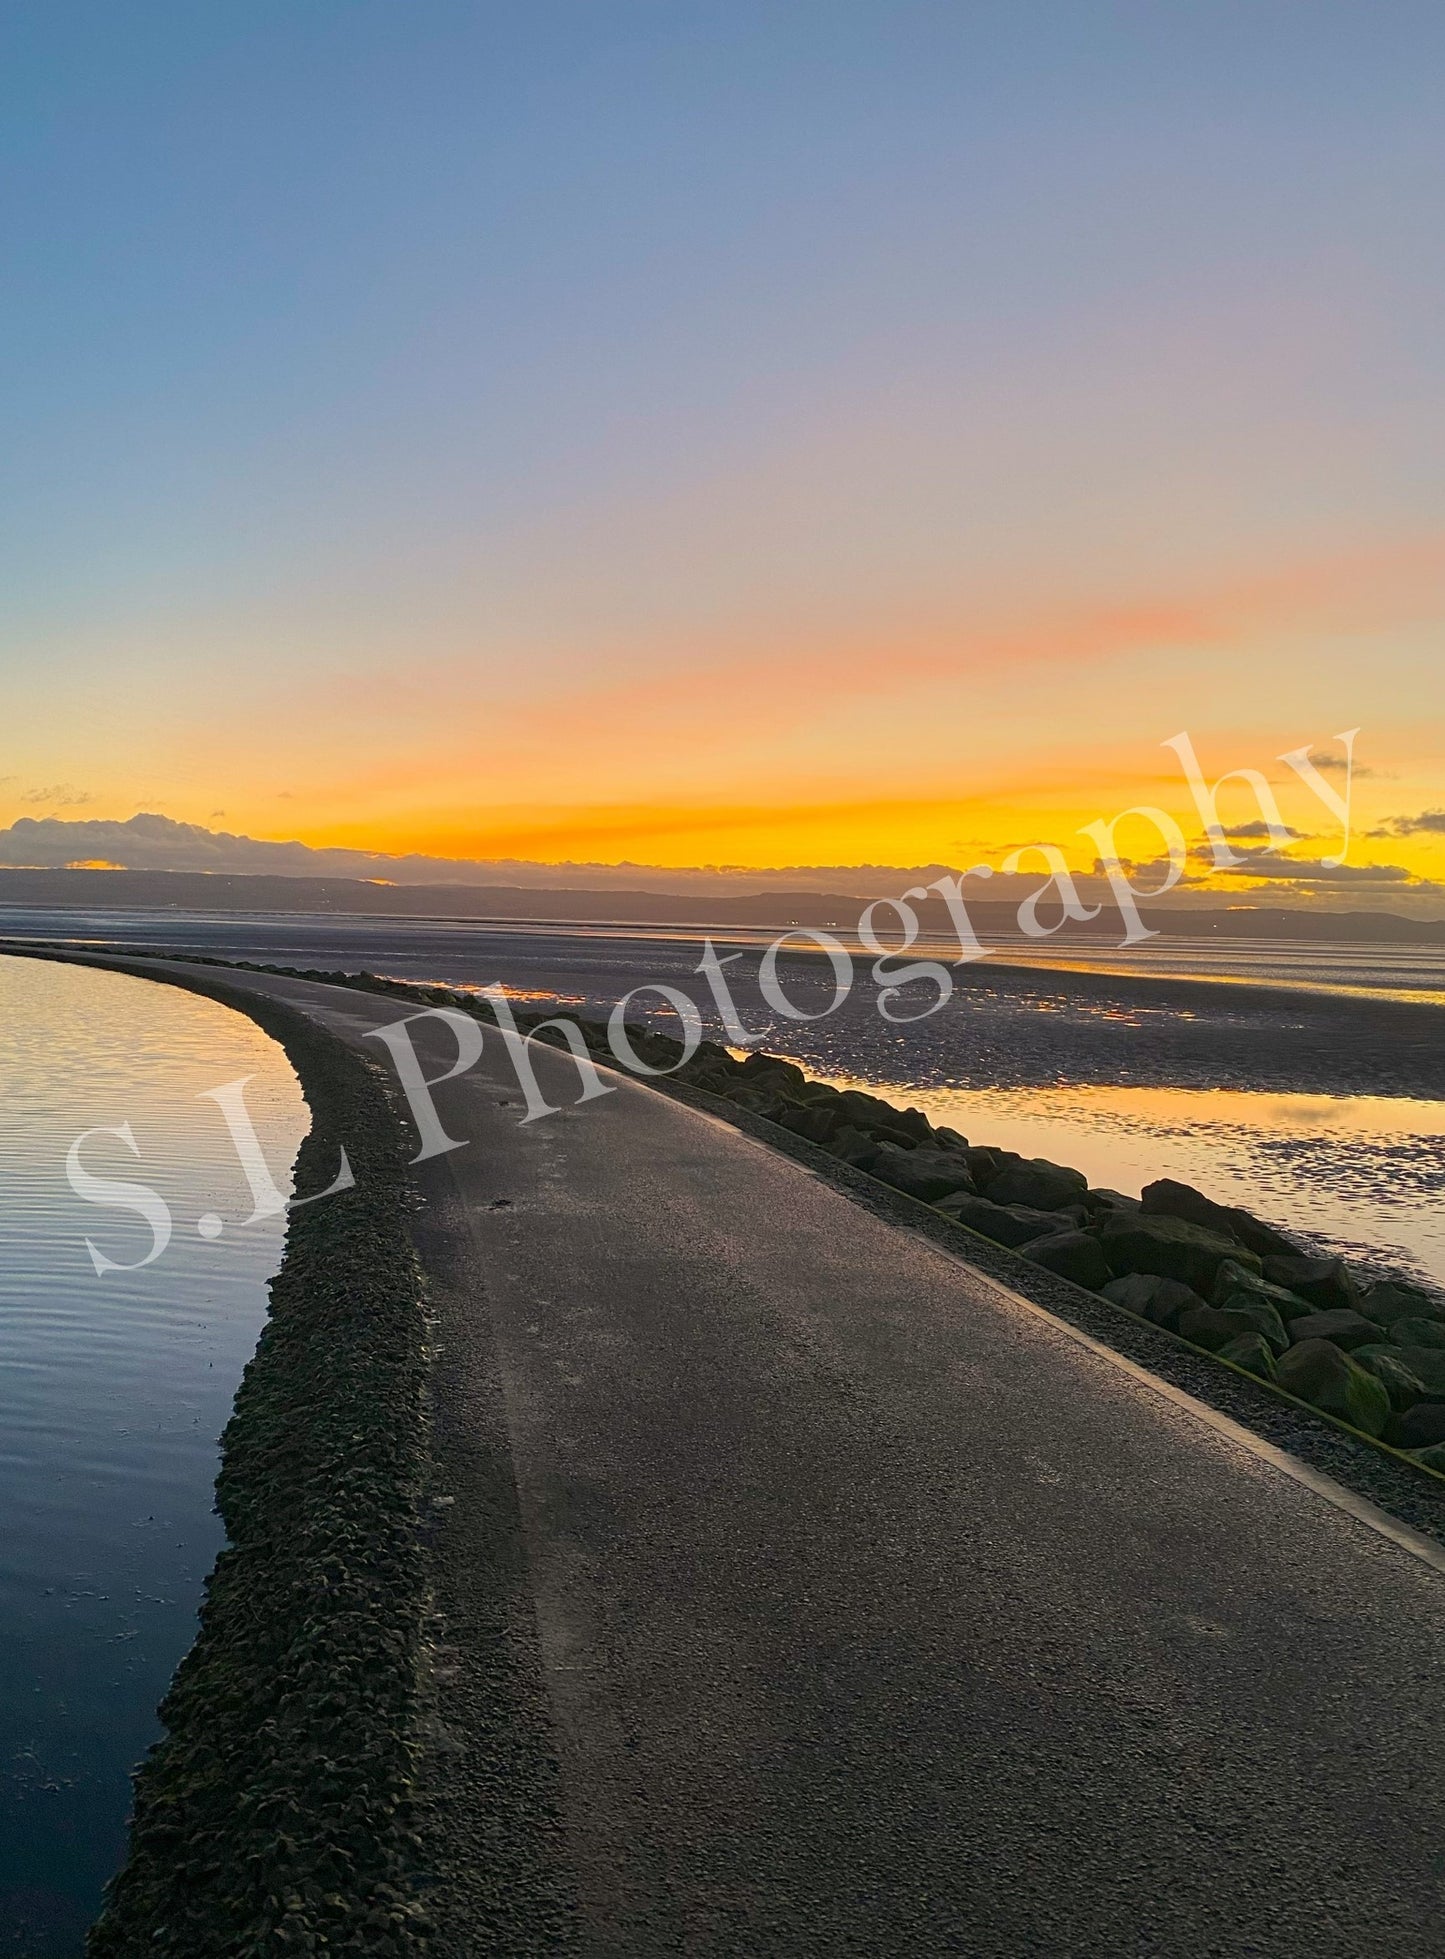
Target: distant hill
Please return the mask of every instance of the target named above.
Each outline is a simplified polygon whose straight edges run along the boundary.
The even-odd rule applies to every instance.
[[[552,889],[454,884],[391,885],[353,879],[178,872],[0,869],[0,906],[90,911],[100,909],[336,913],[384,916],[672,925],[852,928],[868,899],[848,894],[764,890],[751,894],[671,894],[640,890]],[[1143,907],[1147,922],[1176,936],[1375,943],[1445,944],[1445,919],[1424,920],[1368,911],[1325,912],[1279,907],[1209,906],[1197,900],[1188,907]],[[1016,903],[969,899],[969,911],[981,936],[988,939],[1016,930]],[[1117,914],[1110,909],[1093,925],[1071,925],[1059,937],[1096,940],[1118,938]],[[941,900],[917,907],[925,930],[947,933],[950,921]]]

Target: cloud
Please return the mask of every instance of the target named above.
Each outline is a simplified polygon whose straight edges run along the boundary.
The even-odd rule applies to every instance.
[[[441,884],[632,890],[785,889],[832,891],[860,888],[885,893],[908,883],[926,883],[957,868],[937,863],[907,867],[864,864],[845,866],[797,866],[768,870],[727,864],[672,868],[629,862],[540,862],[519,858],[469,859],[309,846],[299,841],[272,841],[225,833],[148,811],[126,819],[21,818],[0,833],[0,867],[42,869],[99,864],[130,870],[359,879],[408,885]]]
[[[1231,825],[1221,826],[1224,838],[1234,840],[1248,840],[1268,838],[1272,836],[1270,824],[1262,818]],[[1283,824],[1284,835],[1290,840],[1299,841],[1310,833],[1303,833]],[[1200,846],[1201,854],[1209,854],[1210,846]]]
[[[1347,757],[1323,751],[1313,751],[1308,758],[1316,770],[1325,773],[1351,774],[1356,778],[1375,777],[1378,772],[1358,762],[1352,763]]]
[[[1414,873],[1405,867],[1394,865],[1332,865],[1320,860],[1283,858],[1266,851],[1250,851],[1240,865],[1220,868],[1218,875],[1226,876],[1267,878],[1309,885],[1332,883],[1385,884],[1410,884],[1417,881]]]
[[[971,899],[1014,904],[1039,886],[1038,873],[971,878],[962,866],[937,863],[907,866],[872,863],[795,865],[769,869],[723,863],[668,867],[623,860],[543,862],[516,857],[482,859],[387,853],[250,838],[146,812],[125,819],[21,818],[0,832],[0,867],[60,870],[75,867],[144,871],[350,879],[409,886],[498,886],[539,890],[576,889],[727,896],[771,890],[884,897],[962,870]],[[1279,898],[1313,902],[1338,886],[1387,889],[1415,899],[1432,897],[1443,889],[1393,865],[1328,867],[1314,860],[1283,859],[1267,851],[1250,851],[1247,862],[1226,876],[1270,879]],[[1120,859],[1120,863],[1143,896],[1167,882],[1169,860]],[[1174,888],[1182,901],[1208,902],[1214,875],[1190,874]],[[1085,902],[1108,901],[1099,863],[1077,875]]]
[[[34,805],[48,804],[63,808],[84,806],[97,800],[94,795],[68,784],[61,784],[31,790],[23,793],[19,798],[21,802]]]
[[[1445,809],[1425,810],[1414,816],[1399,816],[1388,819],[1383,826],[1368,833],[1372,837],[1401,837],[1419,834],[1445,834]]]

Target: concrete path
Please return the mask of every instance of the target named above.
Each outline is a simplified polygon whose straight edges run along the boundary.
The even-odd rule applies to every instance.
[[[498,1443],[516,1483],[520,1586],[559,1763],[564,1862],[580,1907],[580,1950],[596,1954],[1418,1954],[1443,1949],[1445,1574],[1277,1465],[1193,1404],[1161,1389],[924,1239],[868,1214],[797,1164],[620,1076],[615,1094],[526,1126],[511,1064],[492,1035],[479,1067],[437,1095],[459,1149],[418,1169],[444,1336],[464,1349],[441,1419]],[[367,1030],[406,1011],[394,1001],[294,982],[255,980],[383,1060]],[[576,1094],[567,1057],[535,1048],[538,1077],[555,1102]],[[450,1554],[496,1559],[495,1538],[460,1516]],[[482,1764],[456,1801],[507,1803]]]

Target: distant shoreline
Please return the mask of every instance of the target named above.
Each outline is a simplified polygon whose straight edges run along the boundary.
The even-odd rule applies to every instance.
[[[679,926],[700,931],[743,925],[773,931],[790,924],[847,930],[879,888],[860,894],[763,888],[753,892],[680,893],[634,888],[552,885],[384,884],[369,880],[276,874],[0,867],[0,908],[14,906],[314,913],[326,915],[505,924],[615,924],[621,926]],[[1147,923],[1180,937],[1208,939],[1215,935],[1350,944],[1445,945],[1445,918],[1418,919],[1386,911],[1295,909],[1268,905],[1182,904],[1152,907],[1146,898],[1141,907]],[[985,940],[1017,931],[1017,902],[969,898],[969,908]],[[1070,928],[1063,938],[1067,944],[1111,944],[1117,920],[1111,913],[1099,926]],[[944,904],[932,898],[917,906],[923,930],[946,935],[950,928]]]

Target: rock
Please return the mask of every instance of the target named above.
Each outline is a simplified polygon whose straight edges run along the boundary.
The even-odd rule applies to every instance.
[[[1445,1401],[1445,1350],[1435,1347],[1421,1347],[1411,1346],[1393,1349],[1401,1363],[1421,1382],[1425,1397],[1433,1401]]]
[[[1369,1317],[1386,1326],[1401,1318],[1445,1320],[1445,1307],[1423,1289],[1401,1281],[1383,1280],[1370,1285],[1361,1299],[1361,1309]]]
[[[926,1203],[955,1192],[971,1190],[971,1180],[966,1159],[960,1153],[921,1147],[909,1151],[886,1142],[879,1147],[871,1168],[871,1174],[895,1188]]]
[[[1393,1446],[1407,1450],[1426,1448],[1445,1443],[1445,1403],[1421,1401],[1392,1417],[1384,1437]]]
[[[1339,1258],[1298,1256],[1294,1257],[1265,1257],[1263,1269],[1265,1278],[1298,1295],[1320,1310],[1357,1308],[1359,1303],[1357,1291],[1352,1277]]]
[[[730,1090],[728,1099],[738,1107],[771,1120],[795,1106],[789,1101],[780,1100],[762,1082],[750,1087],[739,1086]]]
[[[884,1100],[860,1090],[841,1091],[839,1098],[846,1108],[846,1112],[857,1125],[874,1133],[885,1131],[896,1132],[916,1145],[931,1139],[932,1131],[926,1117],[916,1109],[901,1110]]]
[[[928,1123],[917,1111],[903,1112],[881,1099],[858,1090],[841,1091],[838,1099],[848,1120],[878,1141],[889,1141],[902,1148],[914,1147],[930,1135]],[[908,1119],[910,1115],[917,1118],[916,1122]]]
[[[836,1133],[849,1126],[841,1112],[825,1105],[809,1104],[782,1111],[777,1118],[780,1126],[818,1145],[827,1147]]]
[[[1215,1280],[1210,1303],[1221,1307],[1232,1304],[1239,1297],[1271,1305],[1286,1322],[1315,1310],[1308,1302],[1284,1288],[1275,1285],[1231,1258],[1220,1267]]]
[[[1290,1239],[1241,1208],[1221,1205],[1191,1186],[1171,1179],[1160,1179],[1145,1187],[1141,1194],[1141,1207],[1146,1214],[1174,1216],[1233,1237],[1260,1257],[1298,1255],[1298,1248]]]
[[[683,1073],[689,1073],[694,1070],[717,1070],[729,1072],[740,1072],[740,1065],[721,1044],[705,1039],[700,1041]],[[598,1022],[581,1021],[582,1029],[590,1044],[595,1034],[605,1041],[605,1028]]]
[[[739,1074],[750,1084],[769,1077],[769,1085],[784,1084],[794,1088],[802,1088],[808,1080],[800,1067],[763,1051],[753,1051],[740,1064]]]
[[[967,1138],[960,1132],[946,1125],[937,1125],[934,1130],[935,1141],[941,1146],[966,1152],[970,1146]]]
[[[1324,1339],[1345,1351],[1384,1340],[1384,1329],[1349,1308],[1335,1310],[1316,1312],[1295,1318],[1290,1325],[1290,1336],[1295,1343]]]
[[[942,1214],[992,1240],[1007,1247],[1015,1247],[1058,1231],[1059,1221],[1056,1214],[1031,1210],[1026,1207],[1002,1207],[983,1197],[960,1191],[939,1200],[935,1206]]]
[[[1241,1333],[1216,1350],[1216,1357],[1228,1361],[1254,1375],[1273,1382],[1277,1377],[1275,1354],[1268,1341],[1259,1333]]]
[[[1085,1192],[1084,1202],[1088,1211],[1093,1214],[1124,1212],[1137,1213],[1141,1208],[1140,1200],[1105,1187],[1091,1188]]]
[[[1216,1233],[1188,1221],[1160,1215],[1121,1213],[1105,1218],[1100,1239],[1113,1270],[1119,1276],[1129,1272],[1150,1273],[1178,1280],[1208,1299],[1221,1266],[1231,1259],[1250,1272],[1259,1270],[1255,1255]]]
[[[1001,1204],[1022,1204],[1041,1209],[1054,1210],[1083,1200],[1087,1189],[1087,1180],[1081,1172],[1040,1158],[1020,1161],[1007,1166],[986,1186],[985,1193],[993,1202]]]
[[[1169,1330],[1176,1330],[1178,1318],[1185,1312],[1207,1303],[1189,1287],[1172,1279],[1141,1273],[1132,1273],[1114,1280],[1102,1288],[1103,1296]]]
[[[1089,1290],[1097,1290],[1110,1280],[1111,1272],[1107,1259],[1097,1239],[1080,1230],[1053,1233],[1035,1240],[1025,1246],[1023,1255],[1035,1263]]]
[[[993,1148],[971,1145],[967,1152],[971,1171],[976,1186],[981,1191],[1008,1166],[1024,1161],[1017,1153]]]
[[[805,1106],[836,1107],[840,1114],[844,1114],[840,1091],[828,1084],[809,1080],[794,1092],[794,1099]]]
[[[1102,1289],[1103,1295],[1112,1302],[1141,1317],[1145,1316],[1147,1307],[1157,1288],[1166,1282],[1150,1275],[1140,1274],[1129,1274],[1123,1277],[1110,1280]]]
[[[835,1156],[854,1167],[866,1170],[870,1169],[879,1152],[879,1145],[860,1129],[846,1123],[842,1127],[834,1130],[830,1140],[829,1147]]]
[[[1445,1323],[1431,1319],[1401,1317],[1389,1325],[1389,1339],[1396,1345],[1445,1349]]]
[[[1283,1353],[1290,1344],[1290,1336],[1278,1313],[1266,1302],[1245,1301],[1242,1305],[1226,1309],[1204,1304],[1182,1313],[1177,1320],[1177,1330],[1183,1337],[1213,1351],[1242,1335],[1252,1333],[1261,1336],[1276,1354]]]
[[[706,1090],[714,1094],[726,1097],[731,1095],[735,1081],[733,1074],[714,1064],[703,1067],[688,1066],[678,1072],[678,1078],[690,1086]]]
[[[1277,1381],[1284,1390],[1375,1438],[1381,1436],[1391,1413],[1385,1385],[1336,1345],[1324,1339],[1311,1339],[1290,1347],[1277,1363]]]
[[[1419,1450],[1413,1452],[1414,1459],[1424,1467],[1445,1476],[1445,1445],[1436,1445],[1431,1447]]]
[[[1389,1345],[1366,1344],[1355,1349],[1353,1356],[1358,1363],[1368,1368],[1385,1385],[1393,1410],[1400,1413],[1425,1397],[1425,1386],[1401,1359],[1401,1350]]]

